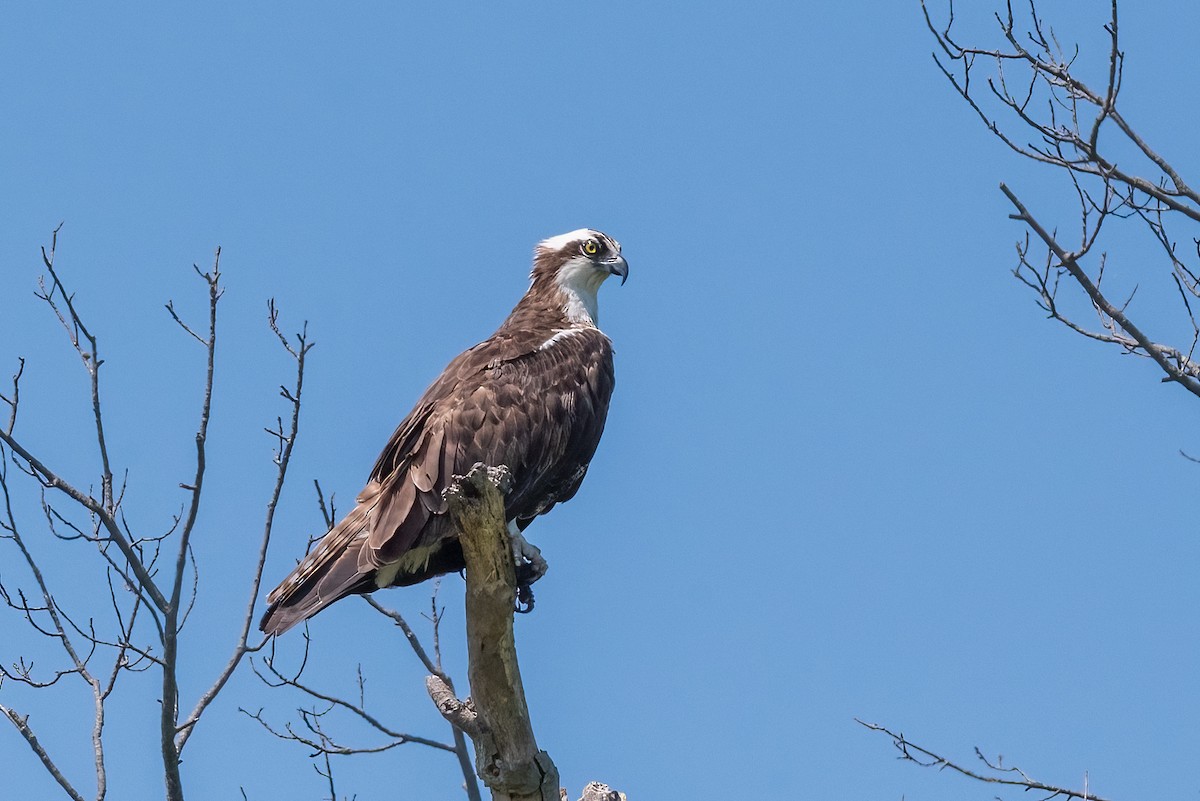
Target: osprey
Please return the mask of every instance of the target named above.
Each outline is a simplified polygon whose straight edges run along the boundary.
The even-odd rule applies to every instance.
[[[267,634],[280,634],[343,597],[391,586],[408,586],[464,567],[462,550],[442,491],[478,462],[509,467],[513,481],[505,496],[505,509],[514,549],[526,585],[544,572],[545,563],[520,534],[534,518],[576,495],[603,431],[614,382],[612,347],[609,338],[597,328],[597,289],[612,274],[627,279],[628,266],[618,242],[596,230],[582,229],[541,241],[535,248],[530,288],[493,336],[456,357],[429,387],[387,442],[351,512],[327,533],[268,598],[268,608],[259,626]]]

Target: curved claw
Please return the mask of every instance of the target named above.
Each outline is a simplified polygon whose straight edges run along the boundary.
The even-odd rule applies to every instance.
[[[517,595],[514,610],[518,614],[526,614],[532,611],[534,607],[535,601],[531,586],[526,583],[519,583],[517,589]]]
[[[534,598],[531,585],[545,575],[548,569],[548,564],[537,547],[531,544],[525,539],[514,521],[509,527],[516,573],[517,593],[515,611],[524,614],[533,610]]]

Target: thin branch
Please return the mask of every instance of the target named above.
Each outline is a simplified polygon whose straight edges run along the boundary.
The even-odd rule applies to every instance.
[[[73,801],[84,801],[84,797],[79,793],[64,775],[43,747],[28,723],[28,715],[23,716],[6,706],[0,704],[0,711],[13,725],[25,740],[51,776]]]
[[[432,619],[435,641],[436,661],[431,659],[413,630],[399,612],[383,606],[370,595],[361,596],[366,603],[393,622],[402,631],[414,652],[430,676],[426,681],[432,697],[434,690],[429,686],[429,681],[436,681],[438,687],[443,687],[450,698],[454,698],[454,689],[452,680],[442,669],[438,632],[441,616],[437,609],[436,602],[437,592],[436,588],[430,600],[434,615]],[[476,775],[471,763],[471,758],[462,727],[450,720],[454,741],[454,750],[464,777],[464,785],[469,801],[480,801],[481,797]],[[448,717],[447,712],[443,709],[443,715]]]
[[[403,733],[393,730],[364,708],[361,701],[357,704],[344,699],[315,689],[300,681],[298,676],[286,676],[275,668],[272,660],[268,658],[263,663],[275,678],[273,681],[264,676],[252,662],[253,669],[262,681],[270,686],[286,686],[295,688],[315,699],[323,702],[331,708],[341,708],[353,714],[381,733],[396,740],[395,745],[410,743],[425,745],[441,750],[454,751],[453,746],[433,739]]]
[[[330,711],[300,710],[305,727],[309,729],[310,735],[300,733],[289,723],[281,730],[273,726],[263,717],[261,709],[254,713],[239,706],[239,711],[259,723],[267,732],[280,739],[301,743],[311,750],[310,757],[325,754],[344,756],[359,754],[373,754],[385,752],[414,741],[406,739],[398,739],[376,746],[350,746],[341,744],[329,737],[320,726],[320,718]],[[442,744],[446,750],[450,750],[450,746]]]
[[[883,726],[855,718],[855,721],[869,730],[879,732],[891,738],[893,745],[900,753],[899,759],[912,762],[923,767],[929,767],[941,770],[947,769],[981,782],[1049,793],[1051,798],[1059,796],[1087,801],[1107,801],[1093,793],[1086,787],[1081,791],[1046,784],[1033,779],[1016,767],[1004,767],[987,759],[977,747],[975,751],[976,756],[989,770],[1001,775],[990,775],[965,767],[908,740],[903,734],[894,732]]]
[[[99,500],[79,490],[38,459],[12,435],[12,427],[0,432],[0,441],[24,460],[28,472],[44,485],[62,492],[96,516],[131,567],[138,582],[149,595],[159,611],[164,612],[170,604],[142,563],[137,552],[116,523],[116,507],[111,470],[100,402],[99,368],[103,363],[98,354],[98,341],[83,322],[74,304],[74,296],[68,293],[55,267],[55,256],[60,225],[53,233],[49,252],[42,248],[43,263],[51,278],[51,287],[46,289],[44,280],[37,296],[48,304],[64,328],[84,364],[90,379],[90,391],[98,445],[101,458],[101,496]],[[16,421],[14,411],[9,423]]]
[[[1158,364],[1171,380],[1179,383],[1190,392],[1200,398],[1200,381],[1176,365],[1171,363],[1172,358],[1178,363],[1183,363],[1183,355],[1174,349],[1154,343],[1125,314],[1121,309],[1113,305],[1091,280],[1077,262],[1077,254],[1066,251],[1048,231],[1037,221],[1009,188],[1003,182],[1000,186],[1002,191],[1019,212],[1012,217],[1029,226],[1058,259],[1060,265],[1065,268],[1083,289],[1096,307],[1109,317],[1123,330],[1129,333],[1141,348]]]
[[[326,531],[333,529],[335,519],[334,496],[330,495],[328,501],[328,507],[318,479],[314,479],[314,484],[320,513],[325,524]]]
[[[361,595],[363,601],[390,620],[401,629],[409,644],[427,672],[437,676],[448,683],[450,678],[443,673],[440,666],[431,660],[417,636],[410,626],[400,613],[396,611],[383,606],[372,595]]]
[[[168,606],[168,602],[129,541],[121,530],[116,520],[101,502],[79,490],[43,463],[8,433],[0,431],[0,442],[7,446],[25,462],[38,480],[48,487],[58,490],[95,515],[107,533],[108,539],[116,545],[128,562],[138,583],[150,597],[157,609],[164,612]]]
[[[176,740],[179,711],[178,664],[178,642],[183,584],[191,540],[201,501],[205,476],[207,432],[211,416],[217,339],[217,310],[223,291],[220,285],[220,247],[215,250],[213,268],[204,274],[193,264],[194,269],[206,283],[208,290],[208,337],[202,341],[206,354],[206,372],[198,429],[195,436],[196,458],[194,478],[185,488],[190,491],[191,497],[181,531],[175,562],[170,600],[164,615],[162,690],[160,721],[160,740],[168,799],[182,801],[182,780],[179,769],[180,748]],[[176,315],[172,305],[168,303],[168,310],[185,331],[200,339]]]
[[[18,368],[12,378],[12,387],[11,398],[0,393],[0,402],[4,403],[10,407],[10,413],[8,422],[4,430],[6,434],[11,435],[15,427],[20,398],[19,389],[19,383],[24,371],[25,365],[25,361],[23,357],[18,357]]]
[[[291,347],[285,338],[281,338],[285,348],[297,363],[294,389],[281,388],[281,394],[291,405],[290,425],[285,434],[280,426],[279,449],[275,462],[277,466],[275,482],[267,506],[265,521],[249,595],[238,638],[232,654],[216,680],[200,698],[190,715],[177,729],[176,748],[181,751],[203,713],[221,691],[247,654],[261,649],[267,641],[267,637],[252,647],[248,643],[273,528],[274,516],[286,478],[288,468],[299,429],[299,419],[307,354],[315,344],[307,340],[307,322],[296,337],[296,348]],[[272,301],[269,307],[269,326],[278,335],[277,312]]]
[[[105,717],[103,688],[98,680],[87,668],[97,643],[94,633],[85,633],[66,616],[55,601],[42,571],[22,538],[11,503],[7,480],[8,454],[0,448],[0,494],[3,494],[6,538],[15,544],[34,578],[45,604],[37,610],[30,607],[22,592],[20,608],[24,613],[27,621],[39,631],[57,640],[69,658],[72,668],[67,671],[59,671],[53,680],[40,686],[50,686],[64,675],[77,674],[90,687],[94,702],[92,737],[94,762],[97,784],[97,801],[103,801],[106,790],[106,771],[103,732]],[[65,784],[50,758],[38,743],[27,723],[27,718],[19,718],[16,713],[6,709],[6,713],[51,773],[67,789]],[[78,650],[63,624],[63,620],[92,645],[86,656]],[[44,611],[50,622],[51,628],[47,630],[38,625],[32,617],[33,611]],[[29,670],[25,669],[20,680],[32,686],[39,686],[29,675]],[[18,678],[6,669],[0,666],[0,677]],[[0,590],[9,606],[13,605],[6,591],[0,586]]]
[[[43,264],[51,278],[51,288],[47,291],[43,280],[39,297],[48,304],[67,331],[73,345],[79,354],[90,377],[90,390],[97,443],[101,460],[102,501],[105,509],[112,516],[115,512],[111,468],[100,400],[99,368],[105,363],[99,354],[98,340],[85,325],[74,304],[74,295],[68,293],[55,268],[55,258],[59,225],[52,234],[52,241],[49,253],[43,247],[42,252]],[[68,322],[55,300],[56,292],[67,310]],[[87,341],[87,349],[83,345],[80,335]]]

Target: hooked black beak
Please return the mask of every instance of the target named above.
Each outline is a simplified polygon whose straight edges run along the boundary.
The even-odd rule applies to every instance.
[[[628,278],[628,264],[624,257],[619,254],[610,259],[607,259],[602,262],[608,269],[610,274],[620,276],[622,286]]]

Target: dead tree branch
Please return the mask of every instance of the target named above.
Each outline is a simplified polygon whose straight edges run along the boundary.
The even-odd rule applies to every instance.
[[[548,754],[538,748],[532,728],[517,659],[513,627],[517,596],[515,566],[505,520],[503,494],[512,478],[506,468],[477,465],[465,476],[457,478],[445,494],[459,531],[466,564],[466,614],[471,698],[462,702],[436,673],[427,679],[427,689],[442,715],[472,738],[476,750],[476,772],[491,791],[494,801],[561,801],[558,771]]]
[[[973,770],[912,742],[901,733],[897,733],[879,724],[869,723],[856,718],[856,722],[868,729],[886,735],[900,754],[897,758],[925,767],[951,771],[980,782],[1011,787],[1048,794],[1043,799],[1059,797],[1078,799],[1082,801],[1107,801],[1092,793],[1085,783],[1084,789],[1076,790],[1047,784],[1033,779],[1017,767],[1003,765],[1002,759],[990,760],[976,747],[975,755],[985,768]]]
[[[163,643],[162,699],[160,718],[160,745],[163,756],[168,799],[183,799],[183,787],[179,770],[180,748],[176,740],[179,711],[178,664],[178,638],[181,621],[181,601],[184,575],[193,531],[201,500],[205,475],[207,434],[211,413],[217,338],[217,309],[223,290],[220,284],[220,248],[216,249],[212,271],[202,272],[194,265],[194,269],[207,285],[209,302],[207,338],[201,338],[178,318],[171,303],[167,303],[168,310],[180,327],[203,344],[206,356],[206,370],[198,430],[195,436],[196,464],[194,477],[189,484],[181,485],[191,496],[185,520],[181,529],[169,602],[164,614]]]
[[[435,614],[430,617],[433,626],[436,660],[431,660],[419,639],[402,615],[398,612],[383,606],[371,596],[362,596],[371,607],[390,620],[402,631],[414,652],[430,675],[437,678],[453,695],[453,683],[450,677],[443,671],[440,658],[440,649],[437,648],[441,615]],[[480,792],[463,730],[452,723],[451,727],[454,741],[454,750],[463,774],[464,786],[469,801],[481,801]],[[430,602],[436,609],[437,584]]]
[[[55,261],[58,229],[41,259],[48,276],[40,279],[37,297],[49,306],[89,375],[89,394],[99,466],[99,497],[50,468],[16,432],[25,362],[21,359],[8,394],[0,395],[0,402],[8,406],[7,424],[0,432],[0,539],[12,543],[35,591],[0,582],[0,599],[34,632],[48,639],[65,657],[65,664],[46,672],[33,672],[33,659],[21,655],[0,665],[0,681],[43,691],[76,676],[88,685],[93,702],[91,734],[98,801],[103,801],[109,787],[104,736],[107,705],[122,675],[159,669],[161,688],[156,737],[168,801],[183,801],[180,752],[202,716],[248,653],[262,647],[248,643],[274,516],[297,435],[306,356],[312,347],[305,330],[291,342],[279,333],[277,311],[271,303],[269,325],[296,363],[296,383],[280,392],[291,405],[288,427],[280,420],[277,432],[276,475],[242,625],[231,658],[184,722],[179,721],[181,633],[198,596],[199,580],[194,551],[207,470],[208,431],[213,408],[218,306],[223,293],[219,248],[209,271],[194,267],[207,289],[207,326],[190,326],[170,301],[166,310],[177,325],[204,349],[204,374],[198,426],[194,438],[194,470],[180,486],[189,496],[163,533],[132,530],[122,507],[128,475],[117,473],[104,421],[100,375],[100,339],[84,321],[74,294],[67,289]],[[36,481],[46,532],[64,544],[86,543],[96,549],[102,572],[72,574],[71,582],[89,578],[99,582],[97,597],[109,599],[109,617],[98,619],[92,607],[85,616],[70,614],[53,591],[60,577],[42,565],[35,541],[25,535],[12,500],[9,465]],[[48,772],[71,798],[80,798],[79,783],[69,780],[33,732],[27,716],[6,702],[0,710],[26,741]],[[72,502],[59,507],[59,494]]]
[[[67,795],[74,801],[84,801],[84,797],[79,793],[62,773],[39,741],[28,723],[28,716],[22,716],[4,705],[0,705],[0,712],[10,721],[25,740],[51,776],[62,788]]]
[[[273,653],[263,660],[265,673],[252,663],[253,670],[264,683],[272,687],[289,687],[297,689],[314,700],[321,702],[322,710],[315,707],[297,709],[301,722],[309,734],[298,734],[292,723],[287,723],[282,732],[269,725],[261,715],[262,709],[253,714],[242,708],[243,713],[254,719],[277,738],[298,741],[313,750],[312,757],[323,754],[346,755],[361,753],[377,753],[410,743],[423,745],[440,750],[453,752],[454,746],[431,738],[399,732],[384,724],[377,715],[366,710],[365,683],[360,666],[357,677],[359,694],[358,701],[351,701],[313,688],[300,680],[304,665],[294,674],[288,676],[276,668]],[[352,747],[341,744],[322,727],[321,720],[336,709],[345,710],[390,740],[381,745]],[[306,634],[306,657],[310,642]]]
[[[357,674],[358,697],[356,701],[330,692],[319,690],[300,680],[310,656],[311,639],[306,629],[303,635],[305,646],[299,667],[289,674],[278,669],[276,663],[275,640],[270,642],[270,651],[262,663],[262,669],[252,661],[252,669],[262,682],[272,688],[288,687],[298,691],[320,705],[296,708],[297,719],[280,727],[268,722],[261,709],[255,712],[242,708],[241,712],[256,721],[272,736],[301,744],[308,750],[316,773],[331,782],[332,767],[328,757],[384,752],[403,744],[419,744],[454,753],[463,774],[463,787],[469,801],[481,801],[480,790],[464,735],[452,725],[453,745],[429,738],[401,733],[383,722],[379,715],[366,709],[364,676],[360,664]],[[331,731],[328,719],[337,709],[347,712],[389,739],[381,745],[363,746],[346,745],[342,739]],[[370,596],[362,596],[365,602],[400,629],[413,651],[427,671],[437,674],[451,687],[451,680],[442,670],[440,659],[431,658],[413,629],[399,612],[385,607]],[[336,516],[331,496],[327,502],[318,480],[314,482],[318,507],[325,530],[333,527]],[[436,645],[440,616],[435,614],[431,619]],[[436,586],[431,603],[436,606]]]
[[[0,393],[0,401],[10,407],[9,420],[3,432],[11,436],[15,427],[17,411],[19,405],[20,395],[19,384],[25,368],[25,362],[24,358],[18,358],[18,368],[12,378],[12,385],[11,398]]]
[[[42,249],[42,263],[50,277],[49,289],[45,278],[39,279],[39,290],[35,295],[47,304],[62,325],[89,375],[89,390],[101,467],[101,498],[97,499],[67,481],[37,458],[13,436],[18,400],[15,379],[13,398],[4,400],[11,406],[10,424],[7,431],[0,431],[0,440],[24,461],[25,469],[44,486],[61,492],[95,516],[107,533],[107,540],[117,547],[134,575],[138,591],[146,593],[159,613],[165,614],[170,602],[144,564],[140,553],[123,531],[117,520],[117,499],[113,491],[113,478],[103,420],[100,383],[100,368],[105,362],[99,355],[98,340],[84,323],[75,305],[73,293],[68,293],[56,269],[55,261],[60,225],[52,234],[51,250]]]
[[[995,17],[1000,42],[992,47],[962,43],[954,32],[955,12],[950,0],[944,25],[936,24],[926,1],[921,0],[925,21],[937,45],[932,56],[938,68],[987,129],[1015,154],[1062,171],[1078,201],[1079,240],[1069,245],[1056,227],[1035,216],[1005,183],[1000,189],[1017,210],[1011,217],[1025,225],[1044,249],[1045,258],[1031,258],[1028,238],[1018,246],[1017,278],[1036,293],[1038,305],[1053,319],[1085,337],[1117,346],[1125,353],[1152,360],[1170,381],[1200,397],[1200,364],[1193,359],[1200,331],[1190,298],[1200,297],[1197,265],[1177,247],[1170,228],[1200,224],[1200,195],[1169,159],[1155,149],[1118,108],[1127,58],[1120,44],[1117,0],[1111,0],[1109,19],[1103,26],[1108,47],[1104,70],[1097,81],[1081,78],[1080,47],[1066,48],[1031,0],[1020,15],[1010,0]],[[1116,258],[1095,248],[1103,230],[1128,222],[1140,223],[1160,246],[1166,260],[1165,275],[1179,298],[1187,343],[1171,345],[1151,331],[1175,328],[1161,320],[1135,322],[1131,291],[1123,301],[1104,281],[1106,266]],[[1068,276],[1096,317],[1096,327],[1082,322],[1059,293],[1062,276]],[[982,82],[975,76],[989,64],[992,69]]]
[[[456,725],[468,732],[475,731],[476,771],[482,781],[492,790],[493,799],[560,801],[558,772],[548,754],[538,749],[529,716],[517,660],[513,627],[513,614],[516,602],[515,568],[505,522],[503,495],[512,479],[506,468],[490,468],[478,464],[447,491],[447,499],[458,528],[467,567],[466,614],[470,682],[473,706],[459,706]],[[468,724],[466,709],[473,709],[474,717]],[[449,711],[442,712],[454,724]]]
[[[236,644],[227,663],[208,690],[204,692],[187,718],[176,730],[176,748],[181,751],[202,714],[222,690],[247,654],[260,650],[265,644],[265,638],[255,645],[249,645],[249,635],[252,629],[264,568],[272,534],[275,513],[285,482],[294,446],[299,430],[299,419],[307,353],[316,345],[308,340],[306,321],[292,346],[277,327],[278,313],[273,300],[269,302],[269,325],[295,362],[296,373],[293,389],[280,386],[280,394],[291,406],[290,421],[286,433],[280,425],[278,437],[279,446],[274,460],[277,468],[275,482],[267,506],[265,520],[247,602]]]

